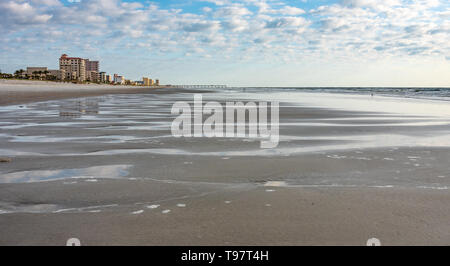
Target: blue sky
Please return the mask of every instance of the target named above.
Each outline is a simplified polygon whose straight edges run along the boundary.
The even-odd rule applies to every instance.
[[[120,73],[131,79],[139,79],[143,76],[158,78],[165,84],[221,84],[249,86],[450,86],[450,3],[446,0],[238,0],[173,0],[157,1],[135,0],[0,0],[0,35],[0,69],[6,73],[28,66],[46,66],[57,69],[58,59],[62,53],[101,61],[101,70],[110,73]]]

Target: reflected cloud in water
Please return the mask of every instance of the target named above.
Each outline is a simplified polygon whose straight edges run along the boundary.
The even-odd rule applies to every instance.
[[[129,173],[128,170],[132,165],[107,165],[105,166],[98,166],[86,168],[78,169],[71,169],[49,170],[25,171],[4,174],[0,175],[0,183],[25,183],[42,182],[60,180],[71,179],[116,178],[126,177]]]

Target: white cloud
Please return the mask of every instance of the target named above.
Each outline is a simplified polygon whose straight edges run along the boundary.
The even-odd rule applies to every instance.
[[[215,14],[216,17],[223,17],[242,16],[250,15],[253,13],[246,8],[240,5],[230,5],[232,6],[228,6],[220,8]]]
[[[208,13],[212,11],[212,8],[208,7],[204,7],[202,10],[204,11],[202,12]]]
[[[52,17],[52,15],[43,13],[39,13],[39,10],[31,5],[31,4],[27,2],[15,1],[9,1],[0,3],[0,12],[2,15],[1,22],[6,26],[12,26],[34,24],[42,24],[48,22]]]
[[[3,38],[0,43],[8,47],[8,53],[15,50],[22,52],[32,50],[35,45],[51,41],[62,47],[75,47],[79,50],[86,49],[110,50],[116,52],[123,52],[124,47],[145,50],[162,57],[166,54],[208,55],[229,60],[267,61],[280,60],[284,62],[304,60],[353,60],[363,58],[374,60],[378,58],[411,57],[438,57],[445,58],[450,52],[450,8],[437,0],[342,0],[335,4],[324,4],[312,10],[305,10],[278,0],[242,0],[238,1],[214,0],[206,1],[214,4],[204,8],[198,13],[191,13],[178,9],[163,9],[154,4],[116,0],[91,0],[63,6],[58,0],[2,0],[0,6]],[[14,38],[19,41],[6,43]]]
[[[32,0],[30,1],[34,4],[40,5],[53,6],[58,6],[62,5],[60,1],[58,0]]]
[[[284,17],[280,18],[277,18],[267,22],[266,27],[267,28],[275,28],[294,27],[298,27],[307,25],[307,21],[304,18],[300,17]]]
[[[296,7],[286,6],[284,7],[278,11],[280,14],[285,15],[291,16],[304,14],[305,12],[304,10]]]
[[[218,6],[222,6],[229,3],[229,1],[225,0],[202,0],[200,1],[212,3]]]
[[[351,7],[362,8],[370,8],[379,11],[384,11],[387,9],[397,6],[401,6],[402,2],[399,0],[342,0],[343,5]]]

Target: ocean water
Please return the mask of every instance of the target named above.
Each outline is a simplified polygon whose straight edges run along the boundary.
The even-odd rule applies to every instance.
[[[273,87],[269,88],[259,87],[250,87],[246,88],[229,88],[229,90],[237,91],[262,93],[263,92],[273,92],[277,91],[282,92],[290,91],[307,92],[318,93],[322,92],[325,93],[348,94],[371,95],[378,96],[376,95],[409,98],[417,98],[450,101],[450,88],[422,88],[416,87],[412,88],[386,87],[316,87],[312,88],[308,87]]]

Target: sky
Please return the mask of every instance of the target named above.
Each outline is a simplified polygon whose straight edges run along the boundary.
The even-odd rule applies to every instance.
[[[288,86],[297,87],[320,86],[367,86],[450,87],[450,1],[444,0],[197,0],[0,0],[0,68],[2,72],[11,72],[27,66],[47,66],[51,69],[58,69],[58,60],[61,54],[99,60],[101,70],[110,74],[119,73],[132,80],[139,80],[144,76],[160,79],[162,84],[225,84],[231,86]]]

